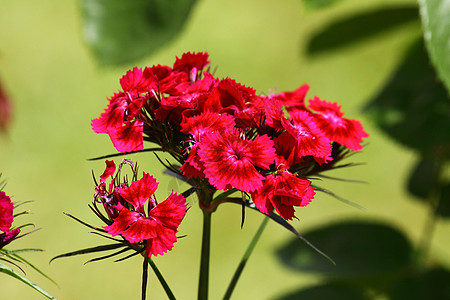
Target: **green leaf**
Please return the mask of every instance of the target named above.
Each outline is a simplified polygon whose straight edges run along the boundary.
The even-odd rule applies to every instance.
[[[376,276],[390,272],[395,272],[408,266],[412,257],[412,248],[409,241],[402,233],[387,225],[374,223],[363,223],[354,221],[352,222],[331,224],[304,234],[305,238],[315,244],[320,245],[321,249],[335,260],[336,268],[301,245],[298,240],[293,240],[279,249],[277,253],[278,257],[286,266],[302,272],[311,272],[334,276],[341,278],[358,278]]]
[[[132,0],[128,1],[118,0],[82,0],[81,4],[84,18],[84,32],[85,38],[98,60],[103,64],[125,64],[155,52],[174,38],[182,29],[183,29],[196,0]]]
[[[364,295],[365,294],[356,288],[337,283],[330,282],[328,283],[311,287],[304,289],[285,295],[277,299],[284,300],[311,299],[322,299],[345,300],[364,300],[369,298]]]
[[[57,286],[59,285],[49,276],[43,272],[34,265],[27,260],[26,260],[21,256],[17,255],[19,254],[14,253],[13,256],[17,257],[19,259],[23,262],[28,265],[32,268],[37,272],[52,282]]]
[[[113,257],[117,255],[121,254],[127,251],[134,250],[130,248],[125,248],[110,254],[103,256],[92,259],[85,262],[85,264],[102,260]]]
[[[389,31],[404,24],[416,21],[419,19],[417,6],[410,6],[390,7],[384,7],[371,11],[348,17],[344,19],[338,20],[331,23],[323,30],[313,35],[307,47],[307,54],[316,54],[335,50],[342,47],[347,47],[374,37],[380,34],[384,34]]]
[[[393,288],[388,298],[392,300],[404,300],[402,299],[415,300],[440,299],[450,299],[450,271],[441,267],[435,269],[429,270],[415,274],[411,274],[396,283]]]
[[[28,279],[24,276],[23,276],[12,269],[0,263],[0,272],[4,273],[13,277],[21,281],[30,287],[34,289],[49,299],[55,299],[55,298],[45,291]]]
[[[240,261],[231,281],[230,282],[224,297],[223,300],[229,300],[245,267],[247,262],[262,234],[269,220],[269,217],[264,217],[263,221],[249,244],[243,256]]]
[[[436,214],[442,217],[450,218],[450,182],[446,182],[448,183],[444,183],[440,186],[441,196],[439,202],[439,204],[436,211]]]
[[[366,208],[356,203],[342,197],[326,189],[320,187],[316,185],[311,185],[316,191],[325,193],[342,202],[346,204],[361,210],[365,212]]]
[[[397,70],[377,96],[367,105],[365,109],[381,129],[391,137],[405,146],[412,148],[420,152],[423,156],[432,157],[437,157],[441,160],[450,159],[450,103],[448,94],[443,85],[437,80],[435,72],[430,63],[422,39],[412,46]]]
[[[59,255],[51,259],[50,262],[51,262],[56,259],[60,258],[73,256],[91,253],[113,250],[121,247],[125,247],[125,245],[121,244],[110,244],[106,245],[98,246],[83,249]]]
[[[342,0],[303,0],[304,5],[307,10],[313,10],[322,9],[328,6],[330,6]]]
[[[430,56],[439,76],[445,84],[449,92],[450,90],[450,0],[419,0],[421,18],[425,41]]]
[[[174,300],[176,299],[174,295],[166,281],[154,262],[153,261],[150,257],[147,261],[150,265],[156,276],[160,282],[160,283],[165,291],[167,296],[169,300]]]
[[[408,182],[408,191],[415,196],[421,198],[428,199],[432,191],[436,181],[439,170],[439,166],[438,166],[436,161],[431,157],[430,158],[422,157],[416,165],[410,175]]]
[[[326,258],[334,267],[335,263],[331,257],[326,254],[307,239],[305,237],[298,233],[296,229],[285,220],[285,219],[273,212],[269,212],[267,215],[258,210],[253,204],[248,201],[245,201],[245,206],[258,212],[267,217],[271,219],[286,229],[291,232],[310,247],[324,258]],[[236,204],[242,205],[242,198],[227,198],[227,202],[235,203]]]

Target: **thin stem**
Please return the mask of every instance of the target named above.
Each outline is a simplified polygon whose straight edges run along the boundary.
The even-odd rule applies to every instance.
[[[203,212],[203,227],[202,246],[201,253],[200,272],[199,276],[198,299],[200,300],[208,300],[209,272],[210,248],[211,219],[211,212],[206,210],[202,210]]]
[[[429,207],[428,208],[428,212],[422,232],[421,239],[419,247],[419,266],[424,267],[426,264],[430,248],[434,230],[436,223],[436,212],[439,205],[440,199],[440,195],[438,191],[432,191],[429,197],[428,202]]]
[[[148,259],[148,264],[149,264],[160,282],[166,293],[166,294],[170,300],[174,300],[176,299],[167,283],[162,275],[156,266],[154,262],[150,259]]]
[[[425,267],[427,262],[437,218],[437,210],[439,206],[442,190],[442,188],[439,184],[440,180],[443,175],[442,172],[443,160],[441,159],[439,154],[437,154],[433,162],[435,164],[433,169],[432,180],[432,185],[428,197],[428,212],[422,232],[421,239],[418,249],[418,262],[420,267]]]
[[[225,295],[223,299],[225,300],[230,299],[231,296],[234,289],[247,262],[255,247],[265,228],[270,218],[266,217],[265,216],[261,224],[250,243],[239,264],[229,285]]]
[[[150,258],[146,257],[144,259],[143,265],[142,282],[142,300],[145,300],[146,298],[146,294],[148,275],[148,266],[147,262],[149,259]]]

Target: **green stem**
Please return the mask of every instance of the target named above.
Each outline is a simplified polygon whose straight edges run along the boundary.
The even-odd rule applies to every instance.
[[[208,300],[209,272],[210,248],[211,219],[212,212],[206,210],[202,210],[203,212],[203,227],[202,246],[201,253],[200,272],[199,276],[198,299],[200,300]]]
[[[143,265],[142,282],[142,297],[141,295],[142,300],[145,300],[146,298],[146,294],[148,275],[148,266],[147,262],[149,259],[150,258],[146,257],[145,256]]]
[[[162,275],[156,266],[152,259],[148,259],[148,263],[149,263],[152,269],[160,282],[166,293],[166,294],[170,300],[174,300],[176,299],[167,283]]]
[[[264,218],[261,224],[250,243],[239,264],[229,285],[225,295],[223,299],[225,300],[230,299],[231,296],[233,291],[248,260],[255,247],[265,228],[269,220],[269,217],[264,217]]]

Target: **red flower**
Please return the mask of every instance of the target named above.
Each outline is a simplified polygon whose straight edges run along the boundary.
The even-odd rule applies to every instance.
[[[306,156],[313,156],[319,164],[332,160],[331,155],[332,147],[330,141],[317,126],[314,121],[314,120],[307,111],[297,111],[291,114],[292,122],[289,122],[286,118],[282,118],[281,122],[286,131],[281,134],[278,138],[284,141],[284,143],[292,145],[299,158]]]
[[[205,52],[205,53],[200,52],[198,53],[192,53],[188,52],[183,54],[181,58],[176,57],[176,60],[172,68],[176,71],[183,71],[189,74],[191,82],[195,82],[196,78],[197,72],[205,67],[211,62],[208,60],[209,54]]]
[[[262,187],[251,193],[254,202],[257,209],[266,214],[270,212],[275,208],[279,215],[285,219],[289,220],[295,217],[294,212],[295,214],[294,206],[306,206],[315,195],[314,188],[310,186],[310,181],[308,180],[296,177],[287,171],[284,171],[279,173],[267,176],[264,180]]]
[[[20,232],[20,228],[16,228],[9,231],[0,234],[0,249],[4,247],[4,246],[8,244],[15,239]]]
[[[0,191],[0,229],[4,232],[9,232],[13,221],[13,204],[9,196],[8,196],[2,191]]]
[[[100,177],[100,180],[101,184],[105,184],[107,178],[110,176],[114,175],[114,174],[116,170],[116,166],[114,162],[115,161],[111,161],[107,160],[105,162],[107,166],[104,172]]]
[[[286,107],[287,111],[292,112],[290,111],[306,110],[304,99],[309,89],[309,85],[305,84],[295,90],[291,92],[283,92],[277,95],[274,95],[278,100],[281,104],[282,105]]]
[[[158,204],[154,198],[151,198],[157,189],[158,184],[154,178],[147,173],[143,173],[142,179],[135,181],[128,187],[117,187],[115,191],[124,201],[115,206],[119,214],[113,220],[113,224],[104,228],[111,236],[121,235],[131,243],[146,241],[147,246],[146,251],[149,257],[152,255],[161,255],[172,249],[177,239],[176,234],[179,225],[186,213],[186,200],[183,196],[173,193],[164,201]],[[148,202],[148,214],[145,213],[144,205]]]
[[[20,232],[20,228],[11,229],[12,223],[14,218],[13,214],[13,210],[14,206],[9,196],[8,196],[2,191],[0,191],[0,230],[4,232],[0,236],[0,250],[4,246],[8,244],[15,239]]]
[[[345,114],[341,110],[341,106],[336,103],[333,103],[322,100],[320,100],[317,96],[310,100],[309,101],[309,108],[312,110],[317,112],[314,116],[316,122],[320,128],[330,140],[346,146],[348,149],[356,151],[360,150],[363,148],[360,144],[364,138],[369,136],[364,130],[359,120],[348,119],[341,117]]]
[[[191,142],[194,144],[190,146],[189,156],[181,168],[183,174],[187,177],[195,177],[204,178],[203,169],[203,163],[198,155],[199,142],[200,142],[203,136],[209,132],[222,131],[234,128],[235,124],[234,118],[232,116],[225,114],[213,113],[208,111],[196,116],[185,118],[181,124],[181,132],[192,135],[193,139]]]
[[[135,68],[126,73],[120,80],[123,91],[115,94],[109,100],[110,102],[104,113],[101,114],[99,118],[92,120],[91,125],[95,133],[105,133],[109,135],[116,149],[121,152],[129,152],[143,149],[143,127],[142,114],[141,110],[148,98],[147,92],[152,89],[156,89],[156,77],[150,68],[145,68],[144,72],[139,68]]]
[[[246,108],[246,103],[253,97],[255,97],[255,90],[249,87],[246,87],[238,83],[234,79],[226,78],[221,80],[217,86],[212,90],[210,94],[206,100],[202,105],[204,111],[211,111],[223,113],[227,113],[233,115],[237,112],[242,111]]]
[[[155,115],[157,120],[164,121],[170,117],[169,119],[178,122],[182,120],[182,115],[185,111],[189,111],[193,114],[199,114],[197,110],[199,101],[204,98],[207,98],[211,90],[218,84],[218,80],[214,78],[211,74],[204,72],[204,77],[194,82],[196,83],[185,82],[186,85],[182,87],[181,91],[175,93],[169,94],[169,96],[161,98],[161,106],[156,110]],[[176,87],[180,88],[180,85]]]
[[[11,118],[12,112],[12,105],[10,100],[7,96],[5,91],[4,91],[0,81],[0,131],[6,132],[8,126],[9,126]]]
[[[218,189],[227,189],[231,186],[246,192],[254,191],[262,186],[262,181],[264,177],[259,173],[255,167],[259,167],[263,169],[269,169],[269,165],[273,163],[275,158],[274,142],[266,135],[258,136],[253,140],[247,140],[240,137],[236,131],[225,131],[222,134],[216,131],[204,136],[200,143],[199,154],[201,159],[204,163],[205,168],[204,172],[210,183]]]

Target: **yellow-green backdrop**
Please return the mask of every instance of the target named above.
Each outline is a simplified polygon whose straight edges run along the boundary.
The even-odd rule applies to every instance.
[[[385,221],[402,230],[417,245],[427,214],[424,205],[412,199],[405,191],[405,182],[417,154],[388,139],[361,111],[362,106],[383,86],[420,30],[419,23],[411,23],[378,35],[362,43],[313,57],[305,55],[305,48],[312,34],[333,20],[361,11],[383,6],[415,2],[396,0],[349,0],[322,11],[306,12],[300,0],[275,1],[261,0],[199,1],[180,36],[153,55],[132,64],[121,67],[100,67],[83,41],[81,16],[78,1],[54,1],[0,0],[0,75],[2,83],[14,105],[14,116],[7,135],[0,136],[0,171],[8,183],[5,190],[16,201],[34,200],[24,207],[32,213],[17,219],[15,225],[33,222],[40,230],[9,245],[10,249],[32,247],[45,249],[44,253],[29,253],[24,256],[58,282],[58,288],[29,268],[25,268],[28,277],[59,299],[140,299],[141,260],[136,258],[120,263],[106,261],[83,265],[91,256],[62,259],[49,265],[49,260],[58,254],[104,243],[102,238],[89,234],[89,230],[62,214],[67,212],[94,224],[101,225],[88,208],[94,192],[91,169],[98,175],[104,170],[104,161],[86,161],[92,157],[116,152],[107,136],[92,133],[89,120],[98,116],[107,105],[106,98],[119,89],[119,78],[131,67],[158,64],[172,64],[175,56],[187,51],[208,51],[218,77],[228,76],[265,94],[272,88],[278,91],[293,90],[305,82],[312,86],[308,96],[317,96],[341,103],[347,117],[360,119],[370,136],[363,152],[351,159],[366,165],[337,172],[332,175],[364,180],[370,184],[359,184],[328,182],[321,184],[366,207],[367,211],[363,212],[337,201],[326,195],[318,194],[309,206],[297,210],[298,219],[291,223],[301,232],[332,221],[352,218]],[[317,282],[320,277],[294,272],[282,266],[274,255],[274,250],[293,236],[277,224],[270,223],[248,264],[234,293],[234,299],[275,299],[280,295]],[[221,206],[213,216],[210,299],[220,299],[247,244],[260,223],[261,215],[248,211],[244,228],[240,230],[240,207],[230,204]],[[177,242],[173,251],[154,260],[180,299],[196,299],[201,229],[201,217],[195,197],[188,199],[191,208],[180,228],[180,233],[188,236]],[[150,154],[132,156],[139,162],[141,169],[152,173],[161,183],[158,193],[160,200],[171,190],[182,192],[180,182],[163,174],[160,166]],[[0,299],[44,299],[40,295],[19,281],[0,274]],[[432,241],[431,254],[450,266],[450,226],[448,222],[438,221]],[[152,273],[149,280],[148,299],[165,299],[165,294]]]

